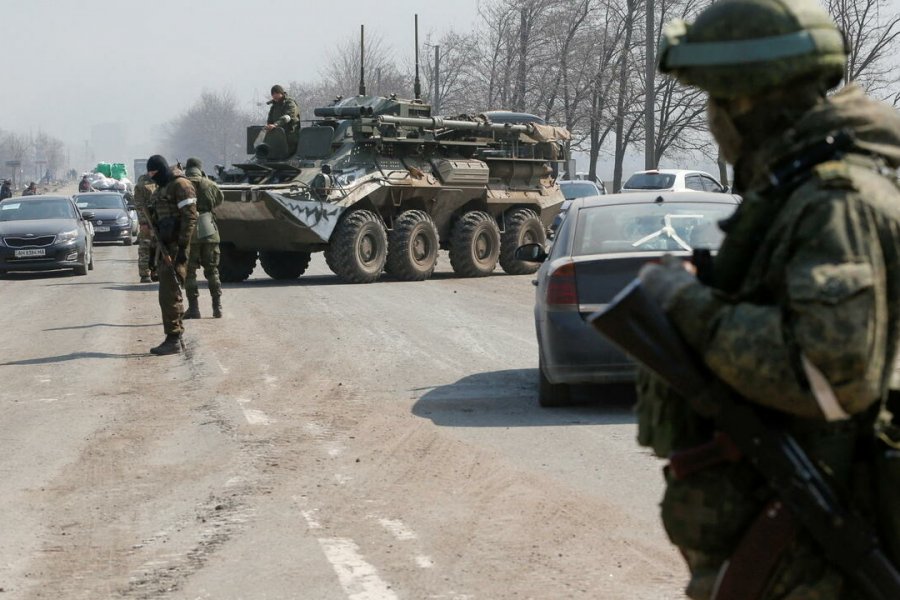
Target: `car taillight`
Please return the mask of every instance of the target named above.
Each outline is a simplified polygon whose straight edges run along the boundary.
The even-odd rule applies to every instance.
[[[553,271],[550,275],[547,287],[546,299],[547,305],[558,308],[563,307],[574,307],[578,305],[578,297],[576,283],[576,272],[574,263],[565,263]]]

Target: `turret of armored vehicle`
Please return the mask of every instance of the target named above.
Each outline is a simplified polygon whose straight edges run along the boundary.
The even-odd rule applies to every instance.
[[[452,269],[462,277],[488,276],[498,264],[509,274],[533,273],[535,265],[514,259],[515,248],[525,243],[544,242],[547,229],[565,200],[555,180],[563,141],[569,132],[535,122],[537,118],[515,113],[492,113],[448,119],[431,116],[430,106],[419,101],[360,95],[314,110],[317,120],[295,132],[257,127],[248,128],[248,150],[254,158],[220,173],[225,200],[215,211],[222,239],[220,273],[224,281],[242,281],[252,273],[258,257],[266,274],[276,279],[294,279],[305,273],[312,252],[323,251],[331,271],[348,282],[364,283],[376,281],[383,272],[402,280],[424,280],[432,275],[440,249],[448,250]]]

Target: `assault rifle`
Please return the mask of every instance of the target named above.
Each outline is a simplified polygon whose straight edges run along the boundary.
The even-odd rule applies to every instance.
[[[717,430],[725,434],[748,462],[763,476],[790,514],[821,548],[827,560],[838,568],[873,600],[895,600],[900,598],[900,574],[884,553],[875,534],[866,522],[844,505],[829,483],[792,436],[776,425],[765,422],[758,411],[707,370],[681,338],[659,306],[643,292],[639,280],[634,280],[616,296],[606,309],[590,316],[589,320],[603,335],[656,374],[684,398],[698,414],[713,420]]]
[[[142,206],[139,210],[146,222],[156,242],[157,251],[162,258],[163,262],[174,277],[178,288],[183,288],[184,281],[175,268],[175,264],[173,259],[166,249],[158,230],[151,219],[148,209]]]

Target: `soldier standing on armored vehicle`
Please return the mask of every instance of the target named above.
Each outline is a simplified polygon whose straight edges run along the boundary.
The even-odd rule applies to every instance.
[[[137,209],[139,225],[138,242],[138,263],[140,282],[145,283],[158,280],[154,258],[155,250],[155,241],[145,215],[148,208],[150,199],[156,188],[156,184],[147,174],[143,174],[139,178],[134,188],[134,202]]]
[[[736,392],[770,432],[791,438],[845,503],[874,529],[896,567],[900,561],[899,436],[888,435],[894,393],[891,376],[900,330],[900,196],[895,173],[900,164],[900,119],[894,109],[870,100],[854,85],[829,96],[828,92],[842,80],[846,59],[845,40],[816,0],[721,0],[704,9],[693,24],[675,21],[664,32],[659,69],[709,93],[709,126],[726,160],[735,166],[735,191],[745,198],[733,217],[722,223],[726,235],[711,268],[695,277],[678,259],[642,268],[641,288],[665,311],[670,321],[712,374]],[[733,441],[743,435],[740,422],[731,422],[731,446],[722,439],[723,421],[707,419],[654,376],[642,374],[638,387],[639,441],[669,460],[661,516],[670,540],[680,548],[692,575],[686,593],[691,599],[826,600],[897,597],[898,574],[876,558],[874,537],[867,547],[827,545],[852,526],[844,519],[812,521],[786,508],[812,476],[771,482],[743,450],[735,455]],[[883,591],[893,585],[890,595],[873,591],[872,565],[877,565]],[[760,452],[774,453],[785,446],[766,443]],[[708,399],[715,407],[726,401],[725,395]],[[824,494],[813,498],[824,506]]]
[[[181,172],[172,170],[164,157],[155,154],[147,160],[147,174],[158,186],[151,199],[149,208],[150,224],[157,236],[157,268],[159,272],[159,301],[166,338],[162,344],[151,349],[151,353],[158,355],[176,354],[182,351],[182,339],[183,329],[182,318],[183,310],[181,284],[185,279],[189,247],[197,220],[196,192],[193,185]]]
[[[201,265],[212,299],[213,317],[222,318],[221,299],[222,289],[218,268],[220,258],[219,235],[213,211],[223,201],[223,194],[216,184],[206,177],[202,169],[202,162],[196,158],[189,158],[186,162],[185,176],[192,182],[197,193],[198,222],[194,232],[190,247],[185,288],[188,299],[189,306],[183,318],[188,319],[201,318],[199,307],[199,291],[197,283],[197,270]]]

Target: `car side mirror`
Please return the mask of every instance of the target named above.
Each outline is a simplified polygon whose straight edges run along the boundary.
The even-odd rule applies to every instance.
[[[92,211],[82,211],[81,214],[82,218],[85,219],[90,220],[94,218],[96,214]]]
[[[514,254],[515,259],[526,262],[532,262],[543,263],[548,257],[548,255],[541,244],[532,243],[530,244],[526,244],[517,248]]]

